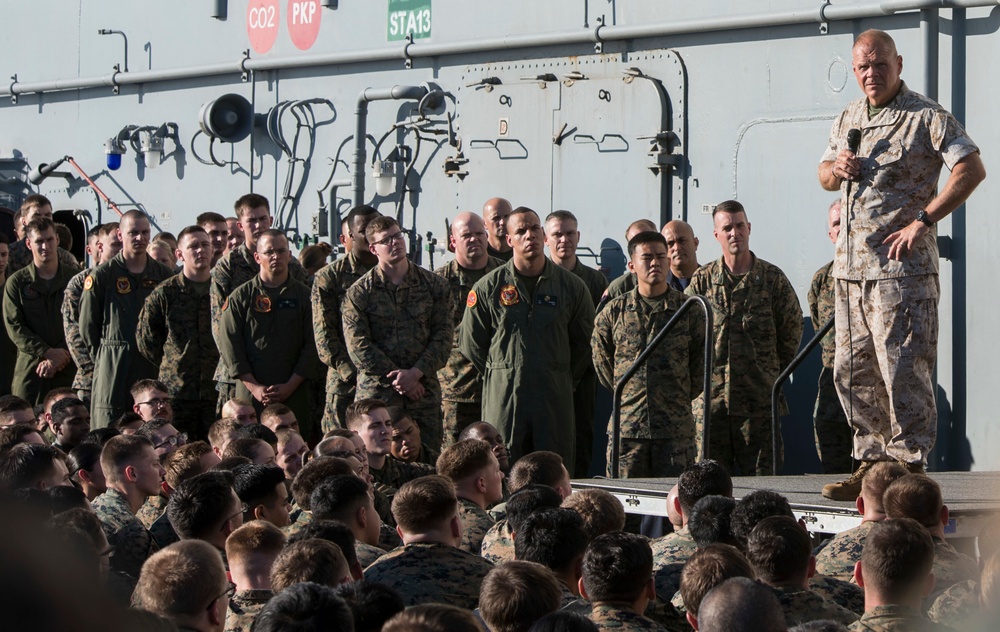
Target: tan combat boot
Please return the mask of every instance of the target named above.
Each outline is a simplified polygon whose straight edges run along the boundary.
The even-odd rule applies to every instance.
[[[826,485],[822,488],[822,496],[833,500],[842,501],[855,501],[861,493],[863,479],[867,471],[873,466],[876,461],[862,461],[856,471],[846,480]]]
[[[897,460],[897,464],[898,463],[908,470],[908,472],[912,473],[925,475],[926,473],[925,466],[921,463],[913,463]]]

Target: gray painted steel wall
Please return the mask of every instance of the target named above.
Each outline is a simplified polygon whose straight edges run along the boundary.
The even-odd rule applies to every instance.
[[[27,168],[71,154],[123,210],[133,203],[147,210],[163,230],[177,231],[206,209],[229,214],[233,200],[250,189],[251,140],[216,147],[217,156],[238,163],[224,168],[200,164],[191,149],[200,105],[230,91],[249,98],[260,115],[283,101],[323,98],[334,107],[315,106],[314,150],[307,156],[308,130],[302,130],[298,154],[310,166],[302,183],[303,162],[297,163],[293,189],[304,191],[286,225],[311,236],[321,188],[342,145],[334,178],[349,178],[356,97],[365,88],[432,82],[448,94],[447,105],[430,112],[402,212],[405,227],[439,240],[433,263],[444,260],[445,220],[498,194],[542,213],[565,207],[581,217],[582,246],[598,253],[607,237],[622,244],[625,225],[638,218],[687,217],[699,237],[702,262],[720,255],[706,210],[721,200],[736,196],[750,211],[753,251],[787,271],[804,305],[812,272],[833,256],[824,228],[826,206],[834,196],[821,190],[814,174],[833,117],[859,93],[849,67],[853,36],[870,26],[890,30],[904,59],[903,77],[913,89],[926,92],[938,67],[938,99],[956,112],[982,147],[988,172],[997,173],[997,129],[991,105],[1000,95],[990,67],[998,56],[998,8],[941,9],[937,38],[928,14],[911,9],[917,2],[712,2],[585,0],[433,0],[433,38],[415,41],[412,68],[404,67],[404,43],[386,41],[386,0],[340,0],[337,9],[323,8],[318,41],[307,51],[296,50],[286,30],[288,2],[280,2],[282,18],[275,46],[265,55],[251,54],[252,82],[241,79],[242,50],[249,48],[246,30],[247,1],[231,0],[226,21],[209,17],[214,2],[3,0],[0,5],[8,27],[0,44],[0,75],[17,77],[0,95],[19,94],[16,104],[0,98],[0,159],[0,177],[22,177]],[[999,349],[993,332],[993,267],[1000,222],[983,207],[998,191],[991,177],[973,197],[964,216],[942,222],[940,234],[952,237],[952,260],[942,262],[942,323],[939,373],[942,427],[937,467],[988,469],[1000,464],[993,450],[992,368]],[[126,124],[158,125],[168,120],[179,124],[181,148],[168,141],[165,163],[150,172],[130,148],[119,172],[104,171],[103,142]],[[784,421],[790,472],[811,468],[811,403],[817,360],[793,378],[793,417]],[[289,167],[287,156],[259,129],[253,133],[255,190],[268,196],[277,210]],[[380,101],[370,104],[367,131],[377,139],[416,112],[414,102]],[[97,209],[94,195],[80,183],[52,177],[37,187],[63,208]],[[656,175],[647,137],[671,130],[670,148],[682,167]],[[443,166],[457,151],[446,143],[449,113],[463,148],[465,178],[446,176]],[[129,37],[129,73],[119,74],[120,94],[111,93],[112,65],[122,63],[122,38],[98,33],[98,29],[123,29]],[[417,149],[413,131],[396,130],[383,145],[383,154],[398,142]],[[389,212],[400,197],[373,198],[374,182],[367,175],[367,198]],[[0,186],[13,206],[30,188],[9,182]],[[350,188],[342,187],[332,208],[344,212],[349,206]],[[925,60],[926,41],[939,41],[937,55]],[[203,156],[209,145],[203,135],[194,139],[194,149]],[[282,119],[290,140],[296,120],[288,113]],[[469,86],[486,77],[499,78],[498,86]],[[633,67],[656,82],[623,74]],[[506,119],[508,136],[499,135],[500,119]],[[948,6],[985,4],[970,0]],[[834,20],[820,24],[821,11]],[[177,79],[160,80],[171,69]]]

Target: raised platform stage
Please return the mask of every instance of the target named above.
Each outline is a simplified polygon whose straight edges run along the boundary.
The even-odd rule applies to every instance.
[[[738,499],[756,489],[768,489],[776,491],[787,497],[796,517],[803,519],[811,532],[832,534],[857,526],[862,522],[854,503],[833,501],[823,497],[820,492],[824,485],[844,479],[844,475],[801,475],[770,477],[734,477],[734,497]],[[948,537],[969,538],[976,536],[989,516],[1000,512],[1000,472],[933,472],[928,475],[940,484],[951,518],[947,530]],[[599,488],[609,491],[621,501],[627,513],[666,516],[666,498],[670,489],[676,482],[676,478],[652,479],[617,479],[573,479],[574,489]]]

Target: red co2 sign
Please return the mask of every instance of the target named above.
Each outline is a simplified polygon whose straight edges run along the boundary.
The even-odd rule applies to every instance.
[[[248,4],[246,25],[249,39],[253,50],[259,54],[267,53],[273,46],[277,38],[280,20],[279,0],[251,0]]]

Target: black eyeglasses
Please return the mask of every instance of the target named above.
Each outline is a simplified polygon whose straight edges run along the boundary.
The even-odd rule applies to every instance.
[[[184,445],[186,442],[188,437],[187,433],[179,433],[179,434],[168,437],[161,443],[154,445],[154,449],[163,448],[169,446],[173,446]]]
[[[400,242],[404,241],[404,235],[400,232],[395,233],[395,234],[388,236],[381,240],[371,242],[372,244],[387,246],[391,245],[395,240]]]
[[[172,399],[168,398],[156,398],[143,402],[138,402],[137,405],[147,405],[151,407],[156,408],[165,406],[170,405]]]

